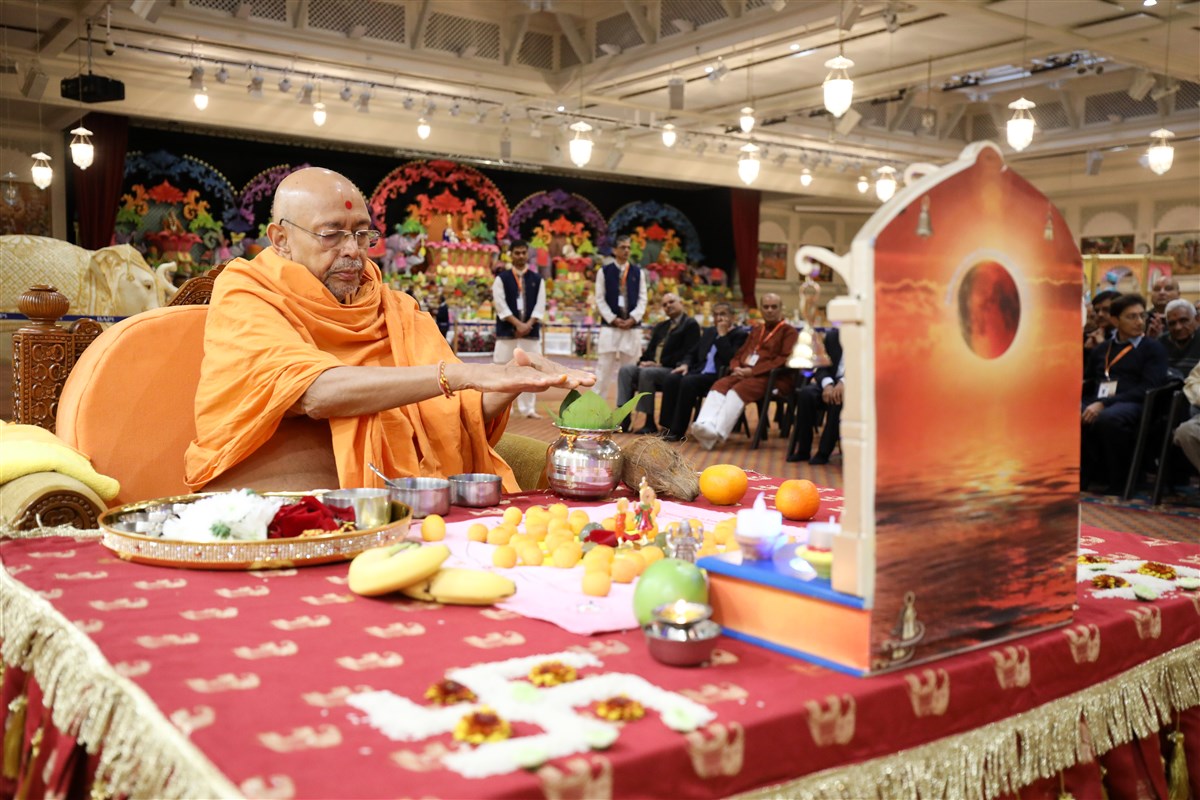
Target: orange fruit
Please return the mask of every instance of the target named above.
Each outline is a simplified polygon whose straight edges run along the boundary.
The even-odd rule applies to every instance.
[[[712,465],[702,471],[699,481],[701,494],[711,503],[715,505],[731,505],[740,502],[748,489],[748,479],[745,471],[736,465],[726,464]]]
[[[482,523],[476,522],[471,525],[468,530],[468,540],[472,542],[477,542],[481,543],[486,542],[488,531],[487,527]]]
[[[497,546],[493,553],[493,562],[494,566],[502,568],[511,568],[516,565],[518,558],[517,551],[511,546],[507,545]]]
[[[589,515],[581,509],[577,509],[569,512],[568,521],[574,534],[578,535],[582,530],[590,521]]]
[[[585,572],[582,582],[582,590],[584,594],[594,596],[608,596],[611,585],[611,581],[610,576],[606,573],[593,571],[591,572]]]
[[[555,567],[569,569],[577,565],[581,559],[581,550],[577,545],[567,544],[563,544],[558,547],[552,552],[551,561]]]
[[[665,557],[663,550],[655,545],[649,545],[641,548],[640,553],[644,560],[646,567]]]
[[[523,515],[520,509],[510,505],[503,513],[503,521],[514,527],[520,524]]]
[[[638,566],[633,560],[623,557],[619,557],[613,560],[611,575],[613,581],[619,583],[630,583],[638,576]]]
[[[777,491],[775,499],[776,508],[787,518],[793,520],[810,520],[815,516],[820,507],[820,497],[817,488],[811,481],[800,479],[785,480]]]
[[[421,528],[421,535],[423,540],[428,542],[441,541],[445,539],[446,533],[446,524],[443,518],[439,515],[431,514],[424,519]]]
[[[508,545],[513,534],[510,528],[502,525],[488,532],[486,539],[487,544],[502,545]],[[429,520],[426,517],[426,522]]]

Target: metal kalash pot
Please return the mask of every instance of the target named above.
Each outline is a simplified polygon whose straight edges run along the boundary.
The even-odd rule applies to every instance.
[[[579,499],[599,499],[608,497],[620,482],[623,465],[623,456],[620,446],[611,438],[617,429],[581,429],[556,426],[560,433],[558,438],[547,450],[547,473],[550,486],[560,496]]]

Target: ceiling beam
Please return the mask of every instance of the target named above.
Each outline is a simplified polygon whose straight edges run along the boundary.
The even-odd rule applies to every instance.
[[[967,108],[967,104],[962,103],[950,107],[948,111],[940,115],[940,126],[937,133],[937,138],[942,141],[946,140],[961,120]]]
[[[421,47],[420,43],[423,36],[425,26],[427,22],[430,6],[430,0],[419,0],[417,10],[408,43],[410,50],[416,50]]]
[[[528,29],[530,14],[520,14],[514,20],[507,20],[505,25],[510,31],[502,53],[502,62],[504,66],[509,66],[516,60]]]
[[[642,5],[632,0],[624,0],[624,7],[631,18],[636,29],[643,42],[647,44],[654,44],[657,40],[656,31],[649,23],[646,17],[645,10]]]
[[[294,29],[301,30],[308,30],[308,9],[310,0],[297,0],[294,5],[289,4],[289,10],[292,15],[292,25]]]
[[[897,104],[888,103],[888,111],[892,113],[888,120],[886,127],[889,132],[894,132],[905,117],[913,104],[917,93],[910,88],[905,94],[904,98]]]
[[[77,39],[82,37],[82,31],[85,27],[86,19],[102,10],[104,6],[104,0],[90,0],[79,5],[76,13],[61,20],[50,28],[39,44],[39,55],[49,58],[60,54]]]
[[[1074,94],[1063,89],[1058,89],[1059,100],[1064,110],[1070,128],[1077,131],[1081,128],[1082,114],[1083,100],[1074,96]]]
[[[560,12],[555,12],[554,15],[568,43],[576,55],[581,64],[588,64],[592,62],[592,55],[582,35],[574,23],[570,15]]]
[[[724,7],[729,18],[737,18],[741,17],[744,6],[743,0],[722,0],[722,4]]]

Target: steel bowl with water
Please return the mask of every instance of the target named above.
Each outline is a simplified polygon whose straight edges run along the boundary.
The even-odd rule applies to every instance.
[[[449,480],[451,489],[451,504],[469,507],[488,507],[498,505],[500,501],[502,492],[502,481],[499,475],[487,473],[466,473],[451,476]]]
[[[451,506],[450,496],[452,487],[449,480],[439,478],[417,477],[389,479],[388,483],[391,502],[409,506],[412,510],[413,519],[420,519],[432,514],[447,515]]]

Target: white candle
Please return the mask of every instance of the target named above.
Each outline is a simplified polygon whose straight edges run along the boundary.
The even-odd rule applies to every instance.
[[[841,531],[841,527],[831,516],[828,522],[812,522],[807,526],[808,534],[808,548],[820,550],[830,550],[834,539]]]
[[[764,495],[760,491],[751,508],[739,510],[737,514],[737,536],[745,538],[772,539],[778,536],[782,529],[782,513],[776,510],[767,510],[765,503]]]

